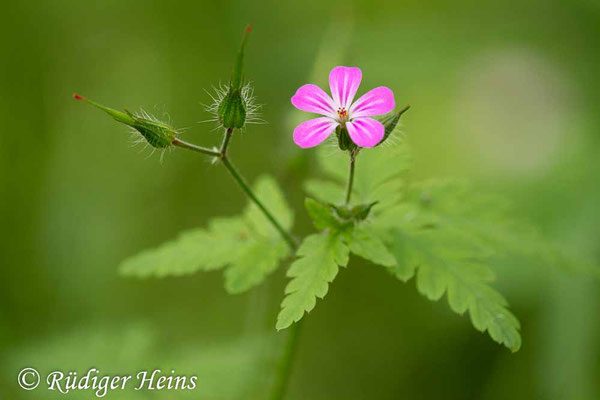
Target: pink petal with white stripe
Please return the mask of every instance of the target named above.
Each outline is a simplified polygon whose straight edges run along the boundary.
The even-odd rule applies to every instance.
[[[351,106],[349,113],[351,118],[358,118],[379,115],[385,114],[393,110],[395,106],[395,102],[393,92],[389,88],[381,86],[373,89],[363,95]]]
[[[330,96],[318,86],[311,84],[306,84],[299,88],[295,94],[291,99],[293,105],[300,110],[319,114],[327,116],[335,116],[336,112],[334,108],[334,103]]]
[[[346,127],[350,136],[350,137],[355,144],[361,147],[372,147],[378,144],[382,139],[384,135],[385,129],[382,123],[371,118],[358,118],[346,123]]]
[[[323,142],[334,130],[338,124],[335,120],[327,117],[320,117],[303,122],[296,127],[293,134],[294,141],[299,147],[306,148],[313,147]]]
[[[362,77],[362,73],[360,69],[355,67],[349,67],[339,66],[332,69],[329,76],[330,87],[334,103],[335,103],[336,107],[342,107],[348,109],[354,98],[360,84]]]

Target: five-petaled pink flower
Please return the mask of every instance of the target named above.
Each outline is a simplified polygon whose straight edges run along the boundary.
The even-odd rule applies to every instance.
[[[385,114],[393,110],[395,103],[392,91],[386,87],[378,87],[369,91],[353,103],[354,98],[362,78],[362,73],[359,68],[339,66],[330,71],[329,80],[332,98],[318,86],[311,84],[307,84],[300,87],[291,99],[292,104],[300,110],[319,114],[324,116],[303,122],[296,127],[293,135],[295,143],[302,148],[314,147],[322,142],[339,126],[345,127],[350,137],[355,144],[361,147],[372,147],[378,144],[384,136],[385,128],[379,121],[368,117]]]

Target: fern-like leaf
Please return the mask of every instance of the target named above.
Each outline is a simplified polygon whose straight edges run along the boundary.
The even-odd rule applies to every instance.
[[[392,269],[396,276],[405,281],[416,275],[418,291],[431,300],[438,301],[446,292],[451,309],[460,314],[469,311],[473,325],[482,332],[487,330],[494,340],[505,345],[513,351],[517,351],[522,343],[519,333],[519,322],[507,308],[507,301],[489,285],[495,279],[492,270],[486,265],[469,254],[455,249],[452,242],[452,238],[431,230],[417,231],[407,231],[395,230],[392,234],[393,239],[390,248],[396,257],[397,263]]]
[[[285,290],[286,296],[282,303],[276,326],[278,330],[285,329],[302,318],[305,312],[310,312],[315,306],[317,298],[324,298],[328,291],[328,286],[336,276],[340,266],[346,266],[348,262],[349,251],[338,233],[324,232],[311,235],[305,238],[297,252],[298,259],[290,266],[287,275],[292,278]]]
[[[407,186],[400,175],[408,169],[410,161],[405,144],[401,142],[374,153],[364,149],[357,158],[353,200],[361,203],[378,202],[366,220],[355,224],[353,234],[343,236],[352,252],[375,263],[387,266],[398,279],[406,281],[415,276],[419,292],[431,300],[438,300],[446,293],[451,309],[460,314],[468,311],[474,326],[481,331],[487,331],[494,340],[515,351],[520,347],[519,322],[508,310],[506,300],[491,286],[494,276],[490,267],[491,257],[496,254],[512,254],[516,257],[549,257],[549,248],[534,231],[506,218],[506,207],[503,202],[481,194],[462,182],[442,183],[431,181]],[[338,203],[343,199],[345,172],[348,162],[346,154],[328,154],[322,149],[319,154],[319,163],[329,179],[309,180],[305,184],[306,191],[323,202]],[[309,211],[317,228],[327,227],[333,229],[323,207],[318,208],[318,203]]]
[[[352,253],[372,262],[384,266],[392,267],[396,265],[396,260],[394,256],[387,248],[383,241],[378,236],[368,223],[363,222],[357,225],[352,231],[351,236],[348,242],[348,245]]]

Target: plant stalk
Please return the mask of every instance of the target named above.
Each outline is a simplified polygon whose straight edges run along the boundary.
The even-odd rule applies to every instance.
[[[172,145],[176,146],[201,153],[206,155],[218,157],[220,156],[220,152],[207,148],[199,146],[183,141],[179,139],[174,139],[172,143]]]
[[[225,135],[220,151],[217,151],[185,142],[177,138],[171,143],[175,146],[181,147],[207,155],[218,157],[231,175],[245,193],[256,205],[275,228],[293,251],[295,251],[298,245],[295,239],[290,235],[257,197],[245,180],[230,161],[227,155],[227,148],[234,129],[228,128]]]
[[[220,150],[220,154],[222,157],[226,157],[227,151],[228,146],[233,132],[233,128],[227,128],[224,136],[222,144]]]
[[[356,154],[357,154],[354,150],[350,150],[350,159],[348,179],[346,191],[345,204],[348,205],[350,201],[351,197],[354,179],[355,166]]]
[[[288,328],[288,334],[281,358],[277,368],[277,373],[275,382],[269,398],[271,400],[284,400],[292,370],[293,361],[297,347],[299,334],[304,318]]]
[[[292,250],[297,249],[297,244],[295,240],[281,225],[277,220],[256,196],[244,179],[239,173],[232,163],[231,163],[226,155],[221,155],[221,159],[224,165],[238,184],[247,195],[255,204],[276,229]]]

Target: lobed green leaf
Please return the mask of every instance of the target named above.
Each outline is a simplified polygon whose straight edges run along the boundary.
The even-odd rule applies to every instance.
[[[356,226],[352,231],[350,239],[348,243],[349,248],[352,253],[372,262],[384,266],[392,267],[396,265],[396,260],[394,256],[387,248],[383,241],[379,238],[374,230],[367,224],[362,223]]]
[[[339,266],[346,266],[348,262],[349,250],[337,233],[333,232],[318,233],[306,237],[297,252],[298,258],[291,265],[287,275],[292,278],[285,290],[286,296],[281,305],[281,310],[278,316],[276,327],[278,330],[285,329],[302,318],[305,312],[310,312],[315,306],[317,298],[324,298],[328,291],[329,284],[333,281],[337,274]]]

